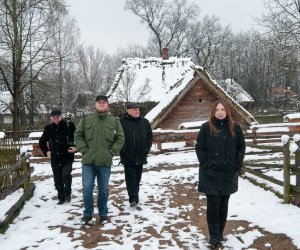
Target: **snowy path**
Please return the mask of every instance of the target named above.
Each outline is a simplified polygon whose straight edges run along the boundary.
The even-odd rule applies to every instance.
[[[139,210],[129,207],[121,165],[114,167],[111,177],[111,191],[109,203],[109,222],[103,226],[98,224],[98,215],[94,216],[95,225],[85,228],[80,228],[77,224],[82,214],[82,202],[80,168],[79,162],[74,164],[74,170],[72,202],[61,206],[57,205],[56,194],[51,176],[51,169],[49,164],[35,164],[36,189],[33,198],[27,202],[20,214],[4,235],[0,235],[0,249],[120,249],[206,249],[207,232],[205,219],[206,207],[205,198],[197,193],[196,188],[198,173],[198,167],[180,168],[180,165],[197,164],[195,152],[184,152],[150,157],[147,171],[143,174],[140,200],[141,204]],[[227,239],[223,249],[300,249],[300,209],[291,205],[285,205],[273,194],[251,184],[247,180],[240,179],[240,190],[231,197],[229,211],[229,220],[226,230]],[[176,169],[168,170],[167,164],[176,165]]]

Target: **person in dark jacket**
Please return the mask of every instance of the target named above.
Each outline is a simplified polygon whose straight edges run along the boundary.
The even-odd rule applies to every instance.
[[[225,102],[218,100],[213,104],[208,122],[204,123],[201,128],[198,135],[195,148],[200,165],[199,172],[199,179],[198,190],[206,194],[207,200],[207,220],[210,238],[209,243],[213,248],[219,246],[224,239],[223,234],[226,222],[230,195],[238,190],[238,180],[239,172],[242,167],[245,151],[245,140],[240,126],[233,122],[230,111]]]
[[[55,187],[58,193],[58,204],[60,205],[66,202],[71,202],[71,190],[72,178],[71,174],[72,168],[72,164],[74,160],[74,154],[77,150],[74,144],[74,133],[76,128],[73,122],[69,121],[67,122],[62,118],[62,114],[60,110],[51,110],[51,123],[45,126],[43,133],[39,141],[39,145],[44,155],[48,157],[51,161],[51,165],[54,177],[54,181]]]
[[[125,137],[125,143],[120,153],[121,163],[124,164],[125,176],[126,185],[129,197],[129,202],[131,207],[135,207],[139,202],[139,189],[143,168],[143,164],[147,164],[147,155],[151,149],[152,143],[152,130],[149,122],[147,119],[140,116],[140,106],[136,103],[129,103],[127,106],[127,111],[121,120],[121,125],[122,125]]]

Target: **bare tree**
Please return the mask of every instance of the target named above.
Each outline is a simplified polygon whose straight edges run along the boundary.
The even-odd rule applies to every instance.
[[[110,79],[109,84],[111,84],[114,77],[115,72],[117,72],[118,68],[122,65],[122,61],[128,58],[144,58],[149,57],[152,55],[149,49],[150,48],[144,47],[142,46],[137,44],[131,43],[124,47],[118,48],[114,54],[109,58],[108,57],[108,62],[110,74]],[[113,72],[112,74],[110,73]]]
[[[271,33],[277,36],[286,37],[284,46],[297,45],[299,48],[300,30],[300,0],[265,0],[266,9],[268,10],[267,14],[262,16],[262,18],[257,20],[259,24],[265,27],[267,32]]]
[[[190,52],[195,62],[201,66],[205,67],[209,70],[214,63],[216,58],[219,53],[220,49],[231,34],[230,28],[228,27],[223,28],[219,22],[219,18],[215,16],[205,16],[202,21],[199,21],[189,26],[188,35],[189,46],[191,50]]]
[[[181,35],[184,31],[189,22],[193,20],[199,11],[199,7],[194,4],[189,4],[187,0],[174,0],[171,2],[167,2],[163,0],[127,0],[126,3],[125,8],[129,10],[140,18],[142,22],[146,23],[152,32],[153,39],[155,48],[160,56],[163,47],[171,47],[173,42],[177,39],[177,45],[178,43],[178,39],[180,40]]]
[[[120,63],[122,59],[131,58],[145,58],[146,56],[150,56],[149,50],[146,48],[142,46],[137,44],[131,43],[132,44],[128,44],[126,47],[118,48],[115,54],[119,59]]]
[[[102,93],[106,93],[108,87],[107,80],[105,75],[105,71],[106,55],[103,51],[92,46],[85,46],[87,47],[82,46],[78,51],[78,59],[79,57],[78,66],[78,77],[79,85],[82,86],[83,90],[91,91],[93,93],[97,94]]]
[[[46,82],[49,89],[47,92],[47,96],[44,100],[49,103],[54,102],[52,104],[64,111],[70,108],[70,104],[76,95],[74,85],[75,84],[72,80],[72,75],[75,74],[74,70],[74,66],[77,62],[78,58],[77,54],[78,46],[79,31],[75,23],[74,18],[66,15],[60,15],[59,18],[55,24],[53,24],[52,29],[53,34],[51,38],[48,43],[56,57],[56,62],[50,65],[40,74],[43,79],[43,82]]]
[[[123,73],[123,74],[122,78],[119,83],[115,96],[116,96],[117,102],[127,102],[125,103],[132,102],[138,102],[142,101],[144,97],[146,97],[149,93],[151,89],[150,85],[150,81],[147,77],[145,81],[141,86],[137,86],[135,80],[136,80],[136,76],[135,72],[127,70]]]
[[[49,30],[49,24],[56,22],[58,13],[67,11],[62,0],[2,0],[0,4],[0,72],[7,89],[11,94],[13,98],[13,122],[14,140],[19,140],[20,124],[20,115],[23,102],[23,90],[37,77],[39,73],[45,66],[53,61],[53,54],[49,53],[49,49],[47,46],[47,42],[52,33]]]

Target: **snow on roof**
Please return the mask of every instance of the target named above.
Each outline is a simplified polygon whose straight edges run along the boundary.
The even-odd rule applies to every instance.
[[[288,114],[283,117],[283,121],[286,122],[287,122],[292,119],[300,119],[300,113],[291,113],[293,114]]]
[[[11,103],[12,103],[12,97],[9,91],[3,91],[1,92],[0,93],[0,113],[5,114],[11,114],[11,112],[9,108]]]
[[[194,68],[198,69],[203,72],[203,68],[194,64],[190,58],[180,58],[172,57],[168,60],[164,60],[160,58],[151,57],[146,59],[136,58],[130,58],[123,61],[123,65],[118,70],[113,83],[107,94],[110,98],[110,102],[127,101],[127,100],[135,102],[152,101],[159,102],[145,117],[152,123],[157,116],[184,90],[194,77]],[[244,111],[251,120],[255,121],[252,115],[242,107],[239,103],[253,101],[252,97],[248,93],[244,91],[240,85],[235,82],[235,86],[229,83],[227,89],[238,88],[239,95],[231,90],[232,94],[227,93],[224,89],[205,72],[205,74],[214,85],[219,89],[242,110]],[[142,92],[142,89],[146,90],[147,94],[142,97],[138,95]],[[127,97],[123,98],[126,91]],[[146,84],[148,84],[148,88],[144,88]],[[234,98],[238,97],[238,101]]]
[[[181,129],[197,128],[200,128],[203,124],[204,123],[208,121],[206,120],[202,121],[187,122],[181,123],[178,128]]]
[[[242,86],[232,79],[228,79],[224,80],[219,80],[217,81],[220,86],[232,97],[239,103],[252,102],[254,102],[253,98],[242,88]]]
[[[169,91],[162,96],[161,101],[144,117],[148,119],[151,124],[157,116],[176,98],[178,97],[180,93],[184,90],[194,77],[194,68],[199,70],[203,73],[205,74],[208,79],[210,84],[212,84],[217,88],[241,110],[245,113],[250,120],[255,121],[255,118],[243,107],[231,96],[219,85],[216,81],[212,79],[208,72],[204,71],[204,69],[198,65],[193,65],[195,66],[191,66],[188,70],[187,68],[183,74],[182,72],[182,77],[172,86],[171,87]]]
[[[123,65],[118,70],[111,88],[107,94],[110,98],[110,102],[127,101],[124,97],[124,92],[130,92],[129,96],[127,98],[134,102],[151,101],[159,102],[174,82],[177,82],[182,77],[181,73],[190,68],[193,63],[191,58],[182,58],[170,57],[167,61],[160,58],[151,57],[146,59],[136,58],[129,58],[123,61]],[[139,95],[147,83],[148,87],[145,96],[139,98]],[[132,80],[130,87],[126,83],[127,78]],[[130,91],[125,90],[130,88]]]
[[[149,112],[147,114],[145,117],[151,124],[157,116],[159,114],[180,94],[186,87],[194,77],[193,75],[195,71],[191,68],[185,70],[185,72],[177,82],[172,86],[168,92],[163,95],[162,96],[159,103]]]
[[[235,96],[232,96],[227,93],[216,81],[212,79],[208,72],[206,72],[207,75],[210,81],[215,84],[215,86],[221,90],[227,97],[229,99],[245,113],[249,118],[252,122],[256,122],[255,118],[242,106],[235,100]]]

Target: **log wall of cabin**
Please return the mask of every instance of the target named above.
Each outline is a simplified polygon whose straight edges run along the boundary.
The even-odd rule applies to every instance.
[[[188,122],[208,120],[212,104],[220,98],[214,93],[211,90],[204,82],[201,78],[195,84],[185,95],[167,116],[163,120],[157,127],[163,129],[178,129],[179,125],[184,122]],[[234,121],[238,123],[243,127],[247,127],[248,125],[246,121],[234,110],[231,110],[233,117]]]

